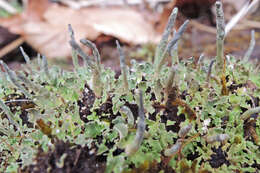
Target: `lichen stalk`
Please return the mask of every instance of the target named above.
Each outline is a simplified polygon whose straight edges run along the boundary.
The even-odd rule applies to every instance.
[[[49,79],[51,78],[51,76],[49,72],[48,66],[48,62],[46,56],[42,56],[42,67],[44,72]]]
[[[168,53],[169,55],[171,52],[171,50],[173,47],[181,37],[186,29],[189,22],[189,20],[186,20],[181,26],[177,32],[174,36],[170,41],[162,54],[162,55],[158,63],[158,64],[155,69],[155,79],[158,79],[159,77],[160,72],[162,67],[164,63],[166,58],[166,54]]]
[[[216,42],[217,48],[216,63],[216,70],[218,75],[222,74],[222,72],[224,65],[224,47],[225,29],[224,12],[223,13],[222,3],[219,1],[217,1],[215,5],[216,5],[216,19],[217,31]]]
[[[129,127],[133,127],[134,125],[134,117],[132,112],[129,107],[125,106],[122,106],[119,111],[121,115],[125,115],[124,114],[127,116],[127,120]]]
[[[206,140],[208,143],[221,142],[222,142],[229,139],[231,137],[227,134],[214,134],[216,135],[208,136],[207,135]]]
[[[155,67],[159,62],[162,57],[163,57],[163,53],[165,50],[167,45],[168,39],[174,25],[178,11],[178,9],[176,8],[174,8],[171,13],[170,18],[169,16],[168,22],[165,29],[159,44],[158,45],[156,49],[155,56],[155,62],[154,60]]]
[[[93,72],[92,79],[92,83],[93,83],[92,87],[96,97],[100,97],[102,96],[103,88],[103,82],[101,80],[101,76],[100,72],[101,73],[97,67],[96,67],[92,69],[92,74]]]
[[[144,137],[146,124],[145,121],[144,105],[143,102],[143,94],[141,90],[139,90],[139,107],[138,112],[139,116],[139,120],[138,122],[136,135],[134,141],[130,144],[127,145],[125,151],[127,155],[131,155],[137,152],[142,142]]]
[[[101,70],[101,60],[99,52],[95,44],[89,40],[83,39],[81,39],[80,42],[84,45],[90,48],[91,49],[92,49],[93,56],[95,57],[95,61],[97,66],[100,72]]]
[[[202,63],[205,57],[206,56],[202,53],[199,58],[197,63],[200,67]]]
[[[100,61],[100,55],[97,48],[96,48],[95,44],[90,41],[85,39],[81,39],[80,41],[81,43],[89,48],[91,48],[94,56],[95,58],[95,63],[91,65],[92,73],[93,73],[92,77],[93,89],[94,92],[97,97],[101,97],[102,96],[103,88],[103,83],[101,79],[101,73],[102,71]]]
[[[75,40],[74,33],[74,32],[71,25],[69,23],[68,28],[70,36],[71,39],[70,39],[69,43],[72,48],[72,50],[76,52],[78,56],[79,55],[83,59],[85,67],[86,66],[91,66],[89,67],[93,68],[93,64],[94,65],[90,57],[84,53],[82,49],[80,47]]]
[[[31,89],[35,92],[39,92],[41,88],[42,87],[38,86],[34,83],[25,77],[25,76],[18,72],[17,76],[20,81],[22,81],[25,85],[26,86]]]
[[[174,46],[173,46],[171,50],[170,55],[172,58],[172,64],[179,64],[178,49],[178,40]],[[174,30],[174,34],[176,34],[176,30]]]
[[[178,139],[176,143],[170,148],[165,150],[164,153],[165,156],[172,156],[178,153],[180,150],[182,146],[183,141],[179,139]]]
[[[167,81],[165,87],[164,98],[164,102],[166,102],[170,91],[172,87],[175,77],[176,72],[178,67],[176,66],[172,66],[170,70],[169,75],[167,79]]]
[[[8,75],[12,83],[28,98],[31,98],[31,94],[19,83],[16,75],[14,71],[10,70],[8,66],[1,60],[0,59],[0,63]]]
[[[243,120],[245,120],[249,119],[251,115],[256,113],[260,113],[260,106],[257,107],[253,108],[252,108],[243,113],[240,118]]]
[[[183,138],[188,134],[192,127],[192,124],[190,123],[184,126],[179,130],[178,135],[179,137]]]
[[[5,113],[10,123],[12,124],[20,131],[19,125],[15,120],[15,116],[11,111],[9,108],[9,107],[6,106],[2,100],[0,100],[0,107]]]
[[[20,46],[21,47],[19,47],[22,54],[24,58],[27,65],[30,65],[31,63],[29,56],[25,53],[24,49]]]
[[[117,40],[116,42],[117,48],[119,53],[120,63],[121,72],[123,77],[124,89],[125,92],[128,92],[129,90],[127,76],[127,68],[125,62],[125,56],[123,51],[121,47],[120,46],[119,42]]]
[[[211,61],[209,67],[208,71],[207,76],[206,82],[208,83],[211,77],[212,68],[215,61],[215,59]]]

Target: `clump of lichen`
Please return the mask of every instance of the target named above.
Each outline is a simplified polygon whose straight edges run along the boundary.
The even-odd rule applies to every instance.
[[[121,75],[117,78],[112,70],[103,67],[99,53],[96,47],[91,41],[83,39],[79,41],[92,50],[92,56],[84,53],[74,38],[74,32],[69,25],[70,41],[74,66],[74,72],[64,71],[57,67],[49,68],[46,58],[39,55],[36,63],[31,60],[21,48],[27,64],[22,72],[15,72],[9,69],[5,63],[1,60],[0,97],[0,107],[1,111],[0,126],[0,172],[72,172],[145,172],[255,172],[260,169],[260,152],[259,147],[260,123],[259,119],[260,105],[260,80],[259,69],[248,60],[252,51],[254,44],[250,44],[250,48],[243,59],[237,59],[230,55],[224,55],[223,51],[224,33],[224,18],[221,4],[218,0],[216,4],[217,14],[217,53],[216,60],[208,61],[201,56],[198,61],[178,60],[177,44],[188,24],[187,20],[168,42],[178,10],[174,9],[170,17],[161,41],[156,50],[154,62],[137,62],[132,59],[130,68],[126,65],[123,50],[117,41],[121,71]],[[172,56],[172,63],[170,67],[165,65],[166,56]],[[78,56],[83,57],[84,65],[80,66],[78,62]],[[254,36],[252,31],[252,41]]]

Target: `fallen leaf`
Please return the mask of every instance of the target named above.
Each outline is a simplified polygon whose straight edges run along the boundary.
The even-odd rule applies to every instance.
[[[39,9],[35,7],[35,0],[28,0],[28,7],[24,13],[9,19],[4,20],[0,19],[0,25],[7,27],[10,31],[23,36],[28,44],[40,53],[45,55],[50,58],[55,57],[69,57],[71,51],[68,43],[69,37],[67,31],[68,24],[71,24],[75,32],[76,41],[83,38],[94,40],[101,35],[106,35],[114,37],[123,42],[126,42],[130,44],[140,44],[148,42],[154,42],[158,41],[158,36],[154,29],[152,24],[144,18],[141,13],[133,9],[126,7],[117,7],[101,8],[95,7],[76,10],[56,4],[49,4],[44,0],[38,2],[43,4],[43,7]],[[37,5],[41,7],[41,4]]]

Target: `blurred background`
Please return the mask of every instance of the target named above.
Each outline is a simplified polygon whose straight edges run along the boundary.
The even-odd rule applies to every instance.
[[[118,40],[124,48],[128,63],[133,58],[140,60],[152,60],[156,45],[160,39],[168,18],[173,8],[178,7],[179,11],[175,27],[176,30],[187,18],[191,21],[187,30],[179,44],[179,58],[187,58],[194,57],[196,60],[202,53],[207,57],[211,58],[215,56],[216,48],[215,5],[214,7],[215,0],[0,0],[0,58],[7,62],[10,67],[14,69],[20,69],[20,66],[24,61],[18,46],[22,46],[27,54],[33,58],[39,53],[46,56],[51,64],[59,65],[66,69],[72,69],[71,50],[68,42],[70,38],[68,32],[68,24],[71,24],[74,30],[76,39],[79,44],[79,39],[86,38],[94,42],[101,53],[101,60],[103,64],[117,71],[120,69],[119,64],[119,57],[114,40]],[[249,45],[251,35],[250,34],[251,30],[255,30],[255,36],[256,44],[251,58],[259,61],[260,53],[260,0],[222,0],[225,16],[225,22],[227,23],[247,5],[254,3],[253,7],[244,13],[225,38],[225,53],[243,57]],[[91,53],[88,49],[84,48],[85,53]]]

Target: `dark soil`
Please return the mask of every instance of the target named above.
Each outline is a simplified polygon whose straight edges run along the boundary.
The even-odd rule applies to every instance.
[[[51,149],[46,153],[44,153],[40,148],[39,150],[36,157],[36,163],[26,167],[21,171],[27,173],[27,172],[34,173],[47,173],[49,169],[50,173],[70,173],[74,172],[83,173],[83,172],[88,173],[104,173],[105,171],[105,164],[106,166],[105,160],[101,157],[103,156],[96,156],[96,153],[91,151],[87,146],[83,147],[79,145],[74,145],[67,142],[66,143],[62,141],[58,141],[55,143],[55,147],[53,150]],[[65,154],[67,154],[63,162],[63,164],[61,164],[61,156]]]
[[[212,168],[218,168],[222,166],[224,164],[226,164],[228,167],[230,164],[230,162],[226,159],[227,155],[221,148],[221,147],[217,148],[213,148],[212,151],[215,153],[211,155],[211,160],[210,158],[209,162]]]

